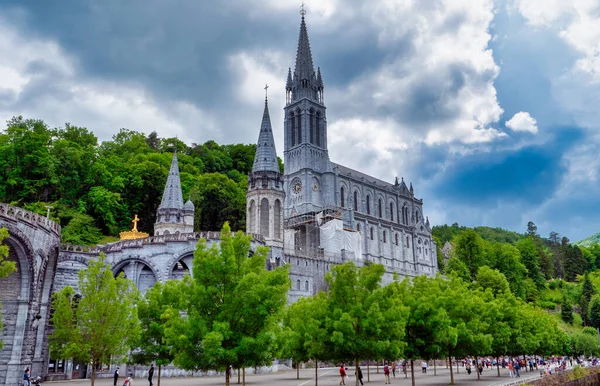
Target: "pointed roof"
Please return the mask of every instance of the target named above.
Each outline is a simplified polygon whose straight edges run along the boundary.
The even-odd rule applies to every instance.
[[[183,209],[183,200],[182,193],[178,163],[177,153],[175,152],[173,156],[171,167],[169,173],[167,180],[159,209]]]
[[[307,30],[304,16],[302,16],[299,37],[297,53],[296,62],[294,73],[295,77],[299,77],[299,79],[311,79],[315,73]]]
[[[279,168],[277,156],[270,118],[268,108],[268,102],[265,97],[265,106],[258,140],[252,172],[267,171],[280,172]]]
[[[291,68],[289,68],[288,71],[288,75],[286,83],[286,88],[287,90],[291,90],[293,86],[292,79]]]

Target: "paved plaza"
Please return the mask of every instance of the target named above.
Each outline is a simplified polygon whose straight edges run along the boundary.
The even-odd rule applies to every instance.
[[[251,375],[246,375],[246,385],[285,386],[310,386],[315,384],[314,369],[300,370],[300,379],[296,379],[296,370],[289,370],[271,374]],[[481,380],[477,381],[477,375],[473,372],[470,376],[460,367],[460,373],[455,375],[455,385],[491,385],[498,386],[511,384],[518,379],[509,377],[506,369],[501,369],[501,378],[497,377],[497,369],[484,370]],[[225,377],[171,378],[161,378],[161,386],[192,386],[225,385]],[[416,384],[426,386],[448,386],[450,379],[449,370],[444,367],[437,369],[437,376],[433,372],[433,368],[429,369],[427,374],[422,374],[420,369],[415,368]],[[318,384],[334,386],[340,383],[338,368],[320,368]],[[378,375],[375,368],[371,368],[370,382],[367,382],[367,367],[362,367],[364,375],[363,382],[367,385],[384,385],[383,369],[379,367]],[[81,386],[90,384],[90,380],[73,380],[75,381],[52,382],[45,382],[44,384],[55,386]],[[392,378],[392,385],[405,386],[411,386],[411,378],[397,373],[395,378]],[[539,372],[522,372],[520,380],[533,379],[539,377]],[[99,386],[113,386],[113,378],[97,380],[95,384]],[[139,378],[134,380],[133,386],[145,386],[149,384],[147,380]],[[355,376],[347,377],[346,386],[355,386]],[[237,375],[234,375],[231,385],[237,385]],[[153,385],[157,386],[157,381],[155,376]],[[354,374],[353,370],[349,369],[348,374]],[[122,385],[123,380],[120,379],[118,385]]]

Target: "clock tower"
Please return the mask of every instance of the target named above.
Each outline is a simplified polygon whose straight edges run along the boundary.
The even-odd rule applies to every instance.
[[[284,208],[286,218],[304,214],[318,212],[327,206],[333,205],[333,197],[323,193],[333,191],[333,177],[332,168],[327,149],[327,132],[326,109],[324,102],[324,86],[320,69],[314,70],[312,57],[305,19],[305,11],[302,11],[300,30],[295,67],[293,72],[289,68],[286,85],[286,105],[284,109],[284,184],[287,194]]]

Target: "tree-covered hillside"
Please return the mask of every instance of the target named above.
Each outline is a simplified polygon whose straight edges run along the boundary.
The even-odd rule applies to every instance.
[[[541,237],[537,232],[537,228],[533,222],[529,222],[526,233],[520,234],[496,228],[481,227],[469,228],[457,224],[437,226],[433,227],[433,235],[440,248],[447,240],[452,243],[450,258],[445,267],[438,247],[438,261],[443,272],[450,276],[457,276],[468,282],[483,283],[487,286],[501,286],[504,276],[512,293],[522,299],[547,310],[559,321],[564,330],[570,334],[573,345],[590,343],[582,334],[582,328],[586,326],[595,327],[600,325],[600,267],[600,244],[592,244],[588,247],[572,244],[567,237],[561,237],[557,232],[551,232],[548,238]]]
[[[72,243],[95,244],[105,236],[115,236],[121,231],[131,228],[131,219],[135,213],[141,218],[139,225],[140,231],[151,232],[170,166],[173,152],[177,149],[184,199],[191,198],[196,207],[196,230],[219,230],[227,220],[235,230],[245,230],[245,193],[247,186],[247,175],[253,165],[255,145],[219,145],[213,141],[188,145],[175,138],[159,138],[156,131],[148,135],[122,128],[111,140],[100,143],[91,130],[67,124],[61,128],[50,128],[43,121],[16,117],[7,122],[7,126],[0,134],[0,201],[22,207],[46,215],[46,205],[52,205],[51,217],[63,226],[63,241]]]
[[[599,244],[600,242],[600,232],[595,234],[594,234],[576,242],[577,245],[588,247],[594,244]]]

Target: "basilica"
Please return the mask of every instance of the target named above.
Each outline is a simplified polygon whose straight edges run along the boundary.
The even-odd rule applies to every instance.
[[[435,275],[437,270],[436,247],[432,239],[430,224],[424,213],[422,200],[416,197],[412,184],[407,185],[403,179],[386,182],[331,161],[328,152],[327,117],[324,99],[324,76],[318,67],[315,72],[305,18],[302,14],[295,66],[287,72],[284,108],[284,174],[280,173],[267,99],[265,103],[252,172],[248,176],[246,230],[251,236],[253,246],[265,245],[270,247],[267,269],[282,265],[288,265],[292,286],[288,295],[289,302],[312,295],[325,288],[325,275],[334,265],[353,260],[359,266],[368,261],[381,264],[387,269],[383,281],[390,282],[395,276]],[[0,282],[0,298],[4,328],[1,336],[4,346],[0,351],[0,384],[18,384],[25,367],[30,367],[34,375],[43,375],[47,380],[69,379],[86,377],[87,365],[49,357],[48,341],[51,295],[67,285],[77,287],[77,273],[103,252],[115,275],[122,273],[135,282],[142,294],[156,282],[177,279],[189,273],[196,243],[203,237],[210,244],[219,242],[219,232],[194,232],[194,204],[182,196],[177,154],[174,154],[152,235],[142,234],[136,228],[121,235],[121,241],[97,246],[66,245],[60,241],[60,226],[43,216],[5,204],[0,204],[0,226],[8,229],[9,260],[16,263],[18,270]]]

